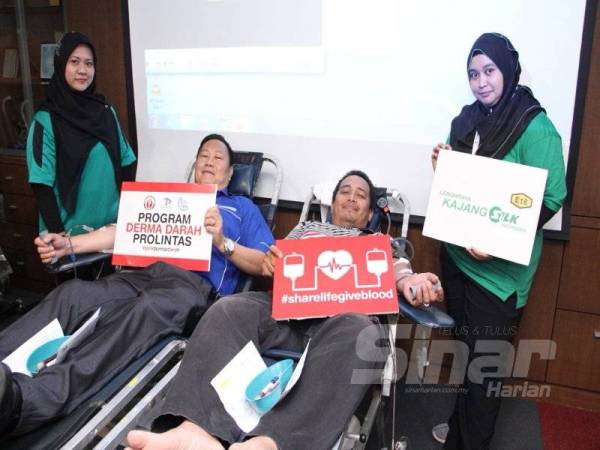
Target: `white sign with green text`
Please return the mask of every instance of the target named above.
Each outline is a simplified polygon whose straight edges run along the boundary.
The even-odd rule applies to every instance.
[[[547,174],[546,170],[509,162],[453,151],[440,151],[430,194],[423,231],[424,235],[446,242],[464,247],[473,247],[490,255],[525,265],[529,264],[537,227]]]

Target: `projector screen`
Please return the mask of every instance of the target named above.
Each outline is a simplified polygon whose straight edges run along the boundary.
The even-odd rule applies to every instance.
[[[281,200],[303,201],[311,185],[336,180],[347,170],[358,168],[366,171],[377,185],[395,188],[408,196],[414,215],[425,216],[432,176],[430,157],[432,147],[447,138],[451,121],[466,103],[474,102],[466,75],[466,57],[473,42],[482,32],[493,31],[507,34],[519,52],[522,66],[521,84],[529,85],[562,136],[566,163],[570,146],[579,68],[586,0],[485,0],[476,3],[466,0],[300,0],[128,0],[130,38],[137,135],[139,153],[138,180],[181,181],[202,137],[210,132],[222,132],[236,150],[261,151],[277,156],[285,172]],[[559,213],[550,224],[550,229],[561,230],[561,218]],[[265,183],[259,186],[259,195],[264,192]]]

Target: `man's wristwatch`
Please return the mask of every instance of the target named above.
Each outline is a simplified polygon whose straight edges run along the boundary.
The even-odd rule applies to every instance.
[[[224,251],[223,249],[223,254],[227,257],[231,256],[233,253],[235,249],[235,241],[229,238],[225,237],[224,237],[223,241]]]

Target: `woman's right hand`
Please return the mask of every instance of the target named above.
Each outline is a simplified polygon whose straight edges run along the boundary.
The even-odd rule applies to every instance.
[[[467,247],[466,249],[470,256],[479,261],[486,261],[492,259],[492,256],[482,251],[481,251],[474,247]]]
[[[48,233],[42,236],[38,236],[34,241],[34,245],[36,245],[41,261],[45,264],[52,263],[66,254],[68,243],[68,239],[60,234]]]
[[[437,162],[438,157],[441,150],[452,150],[452,148],[449,144],[439,143],[433,148],[433,150],[431,156],[431,160],[433,169],[434,171],[436,170]]]

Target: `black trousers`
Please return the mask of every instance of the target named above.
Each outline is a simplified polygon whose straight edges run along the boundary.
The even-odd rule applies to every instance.
[[[499,350],[512,340],[517,331],[521,310],[516,310],[516,292],[504,302],[499,298],[470,279],[459,270],[442,246],[441,254],[442,274],[442,281],[446,294],[447,310],[456,322],[454,337],[465,343],[469,349],[466,375],[458,393],[453,412],[449,420],[450,429],[444,448],[448,450],[473,450],[488,449],[492,439],[501,401],[500,393],[503,380],[506,376],[503,358],[493,351],[476,351],[476,345],[487,344]],[[478,378],[476,373],[483,373],[484,377]],[[483,359],[491,355],[493,359]]]
[[[271,296],[267,293],[250,292],[224,297],[212,306],[203,317],[191,338],[177,375],[171,384],[161,416],[155,422],[154,427],[157,431],[171,427],[185,418],[197,424],[222,441],[230,443],[242,441],[249,436],[264,435],[271,437],[278,445],[279,450],[330,450],[371,383],[379,379],[388,351],[382,326],[368,316],[357,314],[345,314],[326,319],[278,322],[271,318]],[[251,339],[261,352],[274,347],[295,351],[303,351],[309,339],[310,344],[305,365],[299,381],[285,398],[263,417],[257,427],[246,436],[225,410],[210,381]]]
[[[156,263],[145,269],[127,273],[118,273],[94,282],[75,280],[64,283],[51,292],[38,306],[0,333],[0,355],[2,359],[55,318],[59,320],[65,334],[72,334],[98,307],[102,307],[100,317],[93,335],[69,353],[64,363],[49,367],[32,377],[22,374],[14,374],[14,378],[21,391],[23,400],[20,419],[12,435],[25,433],[53,419],[67,414],[96,392],[132,361],[141,355],[162,338],[172,334],[190,334],[207,306],[211,285],[195,274],[163,263]]]

